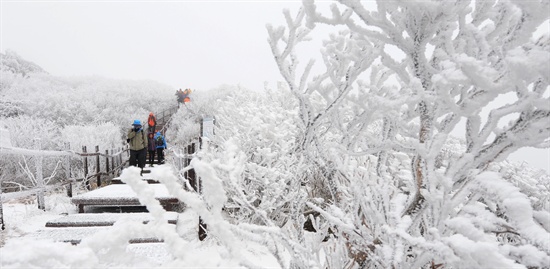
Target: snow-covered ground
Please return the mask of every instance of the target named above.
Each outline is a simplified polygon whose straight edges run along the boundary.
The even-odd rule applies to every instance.
[[[143,268],[160,267],[174,267],[203,268],[222,267],[241,268],[242,260],[246,261],[247,267],[280,268],[278,262],[269,252],[266,246],[240,239],[233,243],[242,246],[237,256],[214,236],[209,236],[203,241],[198,240],[198,216],[191,208],[179,214],[177,226],[163,222],[151,221],[145,225],[139,218],[119,220],[113,226],[77,228],[45,228],[47,222],[77,213],[77,209],[64,194],[55,193],[46,196],[46,211],[39,210],[36,203],[32,198],[15,200],[4,203],[4,217],[7,229],[1,232],[0,268],[30,268],[34,267],[47,268],[100,268],[123,267]],[[142,235],[164,238],[164,243],[147,243],[129,244],[127,239]],[[77,245],[57,241],[76,236],[82,237],[82,242]],[[160,212],[166,216],[174,212]],[[140,182],[145,189],[150,186]],[[109,219],[110,215],[106,215],[105,219]]]

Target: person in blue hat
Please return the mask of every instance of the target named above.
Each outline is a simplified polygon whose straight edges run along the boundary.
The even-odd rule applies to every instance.
[[[167,149],[167,146],[165,138],[161,133],[159,130],[155,135],[154,138],[157,152],[158,164],[162,164],[165,162],[164,157],[164,150]]]
[[[147,152],[148,142],[147,136],[145,134],[142,126],[140,120],[134,120],[133,125],[132,123],[132,128],[128,131],[127,140],[129,144],[130,153],[130,157],[129,164],[132,166],[137,166],[143,169],[145,166]]]

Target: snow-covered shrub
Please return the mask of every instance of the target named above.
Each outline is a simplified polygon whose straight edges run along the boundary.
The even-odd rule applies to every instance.
[[[312,0],[307,0],[294,18],[285,11],[287,27],[268,27],[271,48],[282,75],[298,104],[298,149],[318,167],[332,167],[329,178],[337,199],[307,204],[324,218],[317,219],[318,225],[330,224],[338,242],[329,246],[335,250],[344,245],[348,250],[346,267],[388,268],[453,267],[545,267],[550,260],[548,244],[538,238],[550,236],[541,217],[548,216],[547,211],[534,211],[533,206],[543,208],[538,199],[546,195],[546,188],[514,187],[503,179],[504,174],[488,173],[490,167],[523,146],[547,147],[550,128],[548,101],[550,57],[548,33],[532,37],[538,26],[548,20],[548,2],[469,1],[447,2],[397,2],[379,1],[370,7],[371,2],[339,1],[326,16]],[[321,54],[325,68],[318,74],[312,74],[314,62],[302,65],[296,51],[318,24],[339,30],[322,43]],[[450,136],[456,128],[462,128],[464,134],[457,138]],[[530,201],[525,194],[542,189]],[[341,257],[330,256],[337,265]],[[503,96],[512,98],[502,103]]]
[[[298,155],[294,154],[296,135],[296,111],[292,109],[286,109],[284,104],[289,93],[285,91],[278,91],[261,93],[242,90],[230,94],[218,102],[219,106],[216,116],[217,123],[214,144],[219,145],[218,151],[230,150],[241,156],[240,163],[236,164],[242,167],[242,173],[240,177],[234,177],[237,182],[229,182],[227,186],[231,187],[231,206],[239,208],[239,218],[246,218],[247,222],[266,224],[264,217],[282,226],[292,215],[294,208],[303,194],[300,192],[301,162]]]
[[[21,116],[5,118],[3,123],[11,133],[10,137],[12,146],[17,147],[33,149],[52,150],[64,150],[63,142],[61,132],[53,121],[47,119],[25,116]],[[33,180],[33,175],[36,171],[35,162],[36,157],[32,157],[15,155],[4,155],[0,162],[2,169],[1,173],[6,181],[3,186],[8,187],[13,191],[16,185],[17,189],[35,186],[37,184]],[[58,157],[44,158],[43,174],[47,176],[52,175],[55,169],[59,172],[58,161],[63,160]],[[59,175],[52,182],[59,178]]]
[[[99,77],[76,77],[66,78],[56,77],[46,74],[34,74],[28,78],[20,78],[13,81],[9,87],[2,92],[5,101],[14,101],[22,103],[21,108],[26,115],[49,119],[53,121],[60,126],[110,121],[121,127],[129,126],[134,119],[146,120],[149,112],[160,111],[176,104],[172,90],[167,86],[151,81],[112,80]]]
[[[166,133],[167,138],[173,146],[178,147],[178,150],[192,143],[198,143],[198,139],[201,135],[200,133],[202,120],[206,115],[211,117],[215,115],[216,99],[230,91],[233,86],[222,86],[218,88],[208,91],[194,91],[191,95],[191,102],[180,105],[180,107],[171,120],[170,126]]]
[[[550,175],[542,169],[535,169],[524,163],[519,163],[507,161],[492,164],[488,170],[498,172],[502,177],[504,179],[520,189],[522,193],[526,194],[529,198],[532,206],[534,210],[550,212]]]

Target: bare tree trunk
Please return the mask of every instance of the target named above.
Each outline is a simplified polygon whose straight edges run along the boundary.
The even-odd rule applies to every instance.
[[[421,191],[422,186],[424,180],[426,176],[425,161],[421,155],[422,154],[417,154],[413,160],[413,173],[416,185],[416,192],[414,197],[410,205],[405,211],[402,215],[408,215],[412,214],[418,210],[421,204],[424,200]],[[431,131],[432,125],[432,119],[430,115],[430,110],[426,101],[421,101],[418,107],[420,115],[419,143],[422,145],[425,144],[429,137]]]
[[[38,190],[37,194],[37,198],[38,208],[45,211],[44,191],[45,186],[44,185],[43,173],[42,169],[43,163],[43,157],[41,156],[37,156],[35,157],[36,165],[36,178]],[[41,144],[40,139],[36,139],[35,142],[35,146],[37,150],[41,150]]]

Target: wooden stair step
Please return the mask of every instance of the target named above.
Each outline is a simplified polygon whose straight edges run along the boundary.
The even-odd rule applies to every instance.
[[[36,239],[50,240],[58,242],[65,242],[70,243],[74,245],[78,244],[84,239],[92,236],[101,231],[105,231],[112,228],[111,226],[105,226],[101,227],[76,227],[54,228],[47,228],[37,231],[25,236]],[[160,243],[165,241],[161,238],[149,237],[136,237],[132,238],[128,241],[130,244],[145,243]]]
[[[82,194],[72,197],[71,202],[79,207],[79,213],[84,213],[84,206],[132,206],[141,205],[136,193],[132,190],[130,186],[125,184],[113,184]],[[178,204],[179,200],[175,197],[170,195],[165,185],[161,184],[152,184],[148,186],[154,191],[155,198],[169,211],[172,206]]]
[[[110,226],[114,225],[114,223],[120,220],[127,220],[143,222],[144,224],[154,219],[153,218],[150,213],[97,213],[93,214],[75,214],[69,215],[53,220],[47,222],[45,227],[87,227]],[[175,212],[168,212],[164,217],[168,223],[173,224],[177,223],[178,214]]]
[[[111,179],[111,184],[126,184],[118,177]],[[159,184],[160,182],[158,180],[147,178],[142,179],[146,181],[147,181],[148,184]]]

